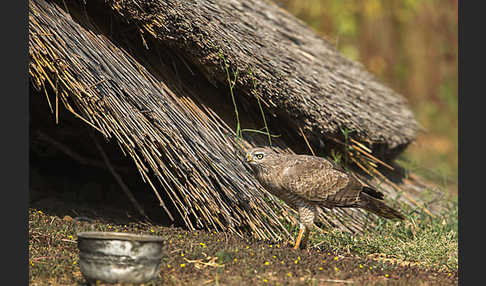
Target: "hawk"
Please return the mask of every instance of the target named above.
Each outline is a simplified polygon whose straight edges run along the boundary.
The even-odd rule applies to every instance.
[[[317,215],[317,207],[332,208],[336,207],[345,208],[361,208],[388,219],[404,219],[403,215],[385,204],[383,194],[369,187],[362,184],[340,166],[322,157],[303,155],[278,154],[269,148],[253,148],[246,153],[246,160],[254,172],[257,179],[268,191],[282,200],[299,213],[299,232],[294,246],[296,250],[299,246],[306,247],[308,235],[314,224],[314,220]]]

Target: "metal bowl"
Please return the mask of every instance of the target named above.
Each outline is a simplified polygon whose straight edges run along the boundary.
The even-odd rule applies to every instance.
[[[79,266],[84,277],[91,283],[96,283],[97,280],[107,283],[135,283],[137,284],[147,282],[158,277],[162,255],[162,244],[163,238],[158,236],[144,235],[139,235],[127,233],[109,232],[81,232],[77,234],[78,239],[79,257]]]

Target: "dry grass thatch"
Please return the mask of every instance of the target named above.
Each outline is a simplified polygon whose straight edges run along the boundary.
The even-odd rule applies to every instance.
[[[275,211],[282,210],[281,206],[258,186],[243,164],[243,158],[239,153],[240,147],[232,137],[233,132],[210,110],[198,105],[188,96],[179,97],[152,75],[129,54],[115,46],[106,36],[88,31],[78,24],[57,4],[44,1],[30,1],[29,30],[29,50],[30,58],[29,73],[34,86],[46,90],[44,84],[49,84],[55,92],[55,97],[46,93],[46,99],[52,107],[53,112],[57,112],[59,102],[76,116],[108,138],[116,140],[124,153],[132,158],[144,179],[152,188],[162,207],[169,212],[159,194],[160,189],[165,190],[177,207],[179,214],[190,229],[199,227],[239,232],[243,229],[251,229],[258,238],[276,238],[278,232],[285,231]]]
[[[254,136],[250,134],[235,141],[235,131],[227,125],[219,112],[203,101],[195,88],[191,88],[192,82],[186,82],[179,85],[169,82],[178,76],[165,60],[149,62],[141,54],[147,53],[156,58],[169,54],[175,58],[177,54],[161,45],[154,47],[157,41],[140,28],[112,20],[101,22],[94,21],[96,17],[103,17],[103,12],[97,15],[87,13],[84,5],[78,2],[58,1],[29,0],[29,73],[31,82],[34,87],[45,92],[46,100],[58,121],[58,110],[62,106],[106,138],[117,143],[124,154],[132,159],[145,182],[150,185],[161,206],[171,217],[180,216],[189,229],[202,228],[220,230],[240,234],[247,232],[260,239],[283,239],[282,235],[291,238],[283,224],[295,222],[290,210],[259,186],[243,160],[242,152],[252,145],[265,142],[266,136]],[[368,172],[376,172],[369,183],[374,184],[381,180],[381,189],[395,198],[404,189],[389,181],[375,166],[388,164],[374,157],[366,146],[354,140],[349,143],[355,156],[350,158]],[[360,210],[323,210],[321,222],[351,231],[360,231],[366,225],[373,225],[375,219],[367,216]],[[415,207],[420,204],[405,192],[398,201]],[[159,192],[166,192],[178,213],[171,213]],[[285,141],[281,140],[273,144],[287,152],[291,152]],[[122,42],[127,33],[140,41],[134,44],[133,37]],[[177,60],[191,70],[191,65],[182,59]],[[147,50],[140,49],[137,45],[145,45]],[[255,113],[255,117],[261,118],[261,114]],[[135,30],[122,31],[128,27]],[[307,140],[303,131],[301,136]]]
[[[354,138],[369,145],[373,152],[383,158],[392,159],[403,151],[414,139],[419,128],[414,116],[407,103],[406,99],[381,83],[359,63],[346,59],[335,47],[318,35],[302,22],[270,1],[255,0],[201,1],[180,1],[176,0],[154,1],[128,1],[110,0],[104,2],[118,15],[137,26],[141,34],[154,37],[177,51],[195,65],[208,80],[218,84],[226,81],[226,75],[220,67],[218,52],[223,51],[232,70],[240,70],[235,86],[249,95],[253,87],[253,78],[258,79],[258,91],[267,104],[267,110],[277,116],[295,135],[301,128],[313,145],[328,145],[336,139],[343,141],[341,129],[346,128],[353,131]]]

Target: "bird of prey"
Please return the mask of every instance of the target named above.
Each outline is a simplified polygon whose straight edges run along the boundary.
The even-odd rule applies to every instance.
[[[317,207],[331,208],[335,207],[346,208],[361,208],[388,219],[404,219],[403,215],[385,204],[382,193],[363,185],[342,167],[322,157],[303,155],[278,154],[269,148],[253,148],[246,153],[246,160],[254,172],[257,179],[268,191],[282,200],[299,213],[299,231],[294,248],[305,247],[308,239],[308,235],[314,224],[314,219],[317,215]],[[305,232],[304,240],[302,238]]]

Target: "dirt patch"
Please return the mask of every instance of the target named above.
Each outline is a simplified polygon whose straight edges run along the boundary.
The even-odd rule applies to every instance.
[[[50,201],[51,205],[41,206],[38,202],[36,208],[29,209],[29,257],[30,269],[29,276],[31,285],[86,285],[78,265],[78,251],[76,242],[75,227],[80,230],[116,231],[160,235],[165,238],[164,248],[165,256],[162,261],[159,278],[146,285],[239,285],[244,283],[254,285],[323,285],[348,284],[360,285],[375,284],[400,285],[449,285],[458,284],[457,271],[448,273],[423,269],[413,266],[406,266],[388,261],[379,261],[369,258],[361,258],[344,254],[335,253],[323,246],[318,249],[294,250],[287,243],[273,243],[244,238],[229,234],[203,231],[190,232],[182,228],[159,226],[147,222],[137,221],[136,216],[109,208],[105,212],[100,209],[92,210],[71,208],[71,212],[75,212],[81,215],[90,215],[94,224],[76,223],[71,215],[56,215],[51,207],[57,205]],[[104,215],[99,217],[94,217],[94,212]],[[62,205],[67,208],[73,207],[66,203]],[[119,223],[124,220],[124,224]]]

